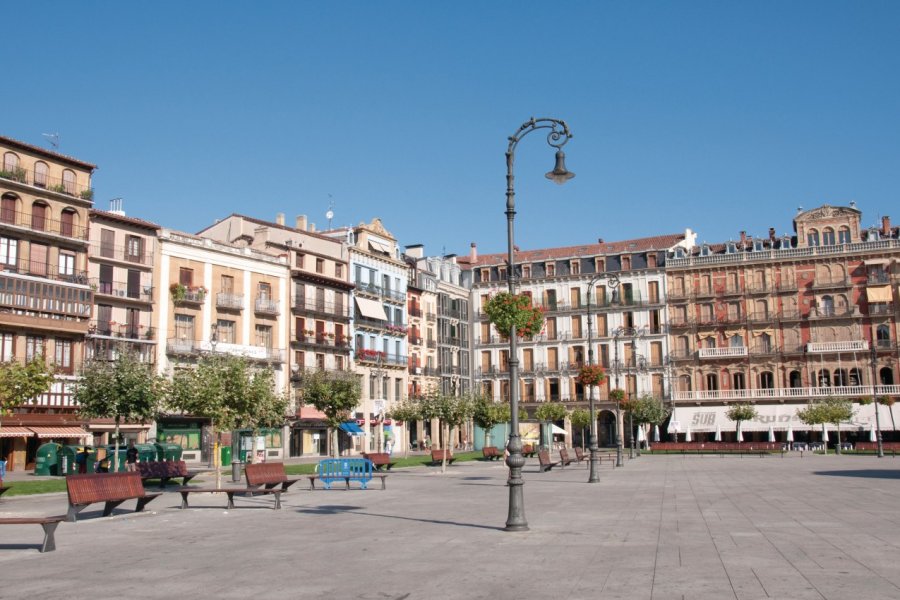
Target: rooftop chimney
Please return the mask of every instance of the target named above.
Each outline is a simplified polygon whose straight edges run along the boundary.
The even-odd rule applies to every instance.
[[[774,242],[776,239],[776,231],[774,227],[770,227],[769,230],[769,239]]]
[[[121,216],[125,216],[125,212],[123,206],[124,200],[121,198],[114,198],[110,200],[110,205],[109,212],[116,215]]]
[[[307,227],[307,219],[306,215],[298,215],[296,218],[296,229],[303,231],[306,231]]]
[[[747,239],[747,235],[745,230],[741,230],[743,231],[740,231],[740,238],[741,246],[744,247],[746,243]]]
[[[891,222],[889,216],[882,216],[882,233],[883,237],[889,238],[891,234]]]
[[[309,226],[309,231],[312,232],[316,232],[316,225],[313,223],[312,222]]]
[[[474,263],[475,262],[477,261],[477,247],[475,242],[470,243],[470,261]]]
[[[279,225],[284,226],[285,221],[285,217],[284,213],[277,213],[276,216],[276,223]]]

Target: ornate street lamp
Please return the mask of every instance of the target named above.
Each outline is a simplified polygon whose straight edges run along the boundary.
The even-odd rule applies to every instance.
[[[591,420],[589,446],[590,454],[590,463],[589,483],[596,483],[600,481],[598,472],[599,456],[597,429],[597,420],[594,395],[594,385],[589,385],[589,408]],[[591,299],[591,295],[595,285],[603,278],[608,277],[608,285],[615,290],[619,284],[618,278],[613,274],[598,273],[588,282],[587,297],[588,355],[588,365],[593,367],[593,348],[592,331],[593,325]]]
[[[506,154],[507,176],[506,206],[508,249],[507,272],[509,294],[514,296],[517,277],[515,269],[514,242],[515,195],[513,170],[515,149],[522,138],[535,130],[548,129],[547,143],[557,149],[554,169],[546,174],[547,178],[559,184],[564,183],[575,176],[565,168],[563,148],[572,136],[566,123],[560,120],[549,118],[532,118],[526,122],[510,137]],[[517,340],[515,325],[512,325],[509,332],[509,356],[511,427],[507,446],[508,454],[506,462],[509,468],[509,505],[505,531],[526,531],[528,527],[524,512],[524,503],[522,469],[525,463],[519,431],[518,411],[519,407]]]
[[[876,386],[878,380],[877,365],[877,356],[876,341],[873,330],[872,344],[870,350],[870,354],[872,370],[872,392],[873,406],[875,411],[876,423],[876,431],[877,457],[882,458],[884,457],[882,433],[880,426],[879,408],[879,404]]]

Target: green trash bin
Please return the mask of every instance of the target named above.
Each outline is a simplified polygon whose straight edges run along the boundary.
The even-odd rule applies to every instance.
[[[135,444],[135,447],[138,451],[138,460],[141,462],[152,462],[157,461],[158,452],[156,446],[153,444]]]
[[[88,473],[87,466],[91,448],[85,446],[69,445],[64,445],[58,453],[59,461],[59,473],[63,475],[70,475],[84,473]]]
[[[164,451],[164,460],[171,461],[180,461],[182,456],[183,448],[179,444],[169,443],[162,444],[157,444],[158,446],[162,446]]]
[[[60,444],[51,442],[41,445],[37,450],[34,475],[47,476],[51,475],[55,476],[60,475],[59,454],[61,448]]]
[[[119,446],[119,465],[118,472],[122,472],[126,471],[125,465],[126,459],[127,445],[121,444]],[[114,472],[115,466],[115,445],[108,445],[106,448],[107,452],[107,456],[109,459],[109,472]]]
[[[231,465],[232,459],[232,450],[231,446],[224,445],[220,447],[220,455],[221,461],[220,466],[226,467]]]

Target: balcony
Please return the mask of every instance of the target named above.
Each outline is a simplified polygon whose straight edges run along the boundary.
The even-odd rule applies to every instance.
[[[150,286],[129,286],[127,282],[104,282],[97,278],[90,278],[89,283],[97,297],[110,297],[118,299],[136,301],[148,303],[153,303],[153,288]]]
[[[701,359],[714,359],[729,358],[744,357],[748,355],[748,351],[747,347],[741,346],[736,347],[712,348],[701,348],[698,352],[698,357]]]
[[[177,283],[172,283],[169,288],[170,293],[173,303],[177,305],[200,305],[204,303],[207,290],[203,287],[192,287]]]
[[[832,278],[826,278],[816,279],[813,283],[813,289],[829,289],[850,287],[850,280],[846,277],[834,277]]]
[[[858,307],[854,306],[846,306],[842,307],[812,307],[809,314],[809,319],[829,319],[852,318],[857,318],[861,316]]]
[[[254,306],[254,311],[256,314],[271,315],[276,315],[280,314],[279,307],[279,302],[265,296],[261,296],[256,298]]]
[[[107,259],[132,264],[137,264],[151,266],[153,262],[153,258],[152,253],[146,251],[135,253],[133,247],[118,246],[96,242],[91,242],[89,246],[89,253],[92,259]]]
[[[824,342],[815,343],[811,342],[806,345],[806,352],[811,353],[821,354],[828,353],[853,352],[867,351],[869,348],[868,342],[864,340],[852,340],[848,341]]]
[[[881,385],[877,386],[866,385],[862,386],[812,387],[748,389],[691,391],[673,391],[674,400],[678,402],[710,402],[782,399],[797,402],[807,402],[812,399],[833,396],[856,398],[864,396],[891,396],[900,395],[900,385]]]
[[[870,303],[868,306],[868,314],[871,316],[888,316],[894,314],[894,307],[892,303],[884,303],[874,304]]]
[[[88,275],[87,271],[68,269],[61,270],[57,267],[43,263],[24,261],[11,264],[0,264],[0,272],[16,273],[38,277],[50,280],[64,282],[84,286],[88,285]]]
[[[891,279],[890,274],[882,271],[877,272],[869,273],[867,277],[867,285],[883,285],[891,283]]]
[[[746,285],[746,290],[747,294],[752,295],[770,294],[773,290],[772,287],[766,282],[757,283],[753,282]]]
[[[408,356],[400,354],[392,354],[374,350],[363,349],[355,351],[354,356],[356,362],[366,365],[406,368],[408,367]]]
[[[776,354],[778,351],[775,345],[771,343],[767,344],[763,343],[759,343],[755,344],[752,344],[750,348],[750,354],[756,356],[766,356]]]
[[[89,323],[88,331],[88,335],[93,337],[122,338],[130,340],[138,340],[153,341],[155,336],[155,330],[151,325],[120,323],[113,321],[104,322],[93,320]]]
[[[350,346],[349,339],[344,336],[337,337],[333,334],[325,333],[305,332],[295,334],[294,342],[298,345],[315,349],[334,350],[345,352],[349,352]]]
[[[220,292],[216,294],[216,306],[218,309],[229,310],[235,310],[239,311],[243,309],[244,301],[243,295],[224,292]]]
[[[681,288],[674,288],[667,291],[667,300],[674,301],[682,301],[690,299],[693,297],[692,291]]]
[[[406,303],[406,294],[379,286],[374,284],[366,283],[357,283],[354,292],[363,295],[386,300],[398,303]]]
[[[179,356],[190,356],[199,354],[201,349],[200,342],[184,338],[180,339],[176,338],[168,338],[166,346],[166,353],[170,355]]]
[[[349,320],[351,315],[350,310],[350,305],[347,303],[334,303],[301,296],[294,296],[292,300],[292,311],[296,313],[305,313],[329,319]]]
[[[88,230],[86,226],[75,225],[70,221],[65,221],[35,216],[30,213],[3,209],[0,213],[0,227],[5,226],[19,230],[24,230],[84,241],[88,239]]]
[[[421,308],[415,307],[409,307],[407,312],[410,317],[419,318],[421,318],[423,314]]]
[[[30,313],[43,313],[56,318],[68,318],[85,319],[83,327],[87,326],[86,319],[91,316],[94,299],[93,292],[86,286],[73,286],[62,284],[56,284],[0,274],[0,307],[10,309],[11,314],[5,315],[4,319],[9,320],[17,313],[42,321],[42,317],[35,317]]]
[[[761,324],[769,324],[775,322],[775,313],[770,312],[759,311],[761,312],[753,312],[748,314],[747,319],[750,323]]]
[[[787,280],[782,280],[776,283],[775,288],[777,292],[792,292],[797,291],[798,287],[797,281],[794,279]]]
[[[93,188],[72,181],[50,176],[45,173],[39,173],[20,167],[15,167],[11,169],[0,168],[0,178],[17,182],[22,184],[73,197],[78,197],[87,200],[93,200]]]
[[[372,319],[360,316],[361,315],[354,315],[354,326],[358,328],[377,331],[381,332],[386,330],[388,326],[388,322],[380,319]]]

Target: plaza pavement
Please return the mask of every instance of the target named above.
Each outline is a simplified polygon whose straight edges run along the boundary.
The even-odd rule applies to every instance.
[[[477,462],[452,465],[443,476],[436,467],[392,471],[385,491],[306,491],[304,481],[283,497],[283,510],[273,511],[270,498],[235,499],[239,508],[226,512],[223,496],[192,496],[191,505],[209,507],[178,510],[180,496],[170,492],[150,504],[146,513],[133,515],[131,500],[109,518],[99,517],[101,504],[85,510],[77,524],[61,523],[56,535],[57,551],[41,554],[36,549],[43,535],[38,525],[0,527],[0,598],[245,598],[257,595],[272,598],[451,599],[694,599],[900,599],[900,458],[792,456],[783,458],[643,456],[616,470],[604,462],[600,484],[588,485],[585,466],[539,473],[534,459],[525,467],[525,503],[530,532],[504,533],[508,498],[503,464]],[[0,499],[1,516],[65,513],[65,493]]]

